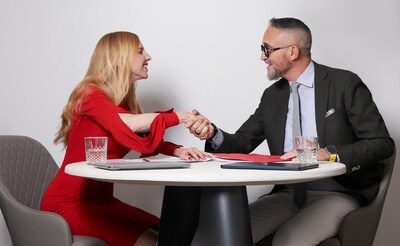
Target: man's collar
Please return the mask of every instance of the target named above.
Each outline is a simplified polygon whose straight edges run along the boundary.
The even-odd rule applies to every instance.
[[[313,61],[310,61],[309,65],[307,67],[299,77],[296,81],[289,81],[290,84],[294,82],[297,82],[307,87],[312,88],[314,85],[314,80],[315,74],[314,65]]]

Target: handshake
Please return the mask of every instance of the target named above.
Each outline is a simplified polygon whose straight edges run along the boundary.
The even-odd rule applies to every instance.
[[[215,129],[215,126],[211,123],[209,119],[204,116],[198,111],[194,108],[191,113],[187,112],[176,112],[180,121],[181,124],[182,122],[185,126],[190,132],[190,133],[201,140],[205,140],[213,138],[217,129]]]

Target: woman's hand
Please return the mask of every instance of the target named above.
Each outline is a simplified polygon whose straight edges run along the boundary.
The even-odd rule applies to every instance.
[[[179,148],[175,149],[174,154],[174,156],[178,157],[183,160],[190,160],[194,158],[194,159],[199,160],[205,160],[206,158],[210,158],[212,157],[210,154],[193,147],[189,147],[191,148]]]
[[[183,112],[177,111],[179,112],[175,112],[178,118],[180,123],[185,123],[189,121],[194,121],[196,120],[196,116],[192,113],[188,112]]]

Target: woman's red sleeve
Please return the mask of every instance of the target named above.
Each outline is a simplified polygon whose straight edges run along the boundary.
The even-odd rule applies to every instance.
[[[173,143],[169,142],[161,142],[157,149],[156,148],[157,153],[160,153],[171,156],[174,156],[174,152],[176,148],[178,148],[182,147],[181,145],[177,145]]]
[[[128,127],[120,118],[119,113],[129,113],[128,111],[116,105],[112,102],[109,99],[103,92],[97,89],[93,89],[93,92],[86,98],[82,104],[82,108],[81,113],[91,118],[107,130],[118,142],[131,149],[147,155],[156,151],[163,139],[166,128],[180,124],[177,115],[173,112],[168,111],[160,114],[155,118],[150,126],[150,131],[146,136],[140,137]],[[161,147],[162,151],[166,150],[168,152],[172,147]]]

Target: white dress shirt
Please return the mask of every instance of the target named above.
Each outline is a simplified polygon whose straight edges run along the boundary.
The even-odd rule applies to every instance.
[[[300,113],[301,118],[300,120],[302,136],[317,137],[316,121],[315,116],[315,92],[314,79],[315,75],[314,70],[314,65],[312,61],[311,61],[308,66],[296,81],[289,81],[289,84],[296,82],[300,84],[298,88]],[[292,134],[292,118],[293,112],[292,95],[290,95],[288,103],[287,119],[286,122],[285,130],[284,153],[288,152],[292,150],[294,145],[293,143],[294,141]]]

